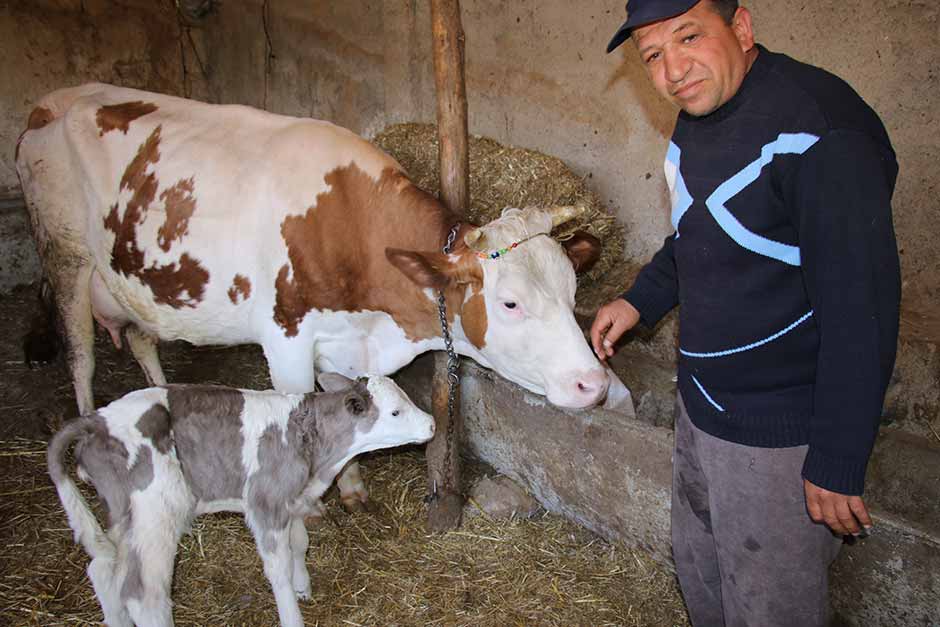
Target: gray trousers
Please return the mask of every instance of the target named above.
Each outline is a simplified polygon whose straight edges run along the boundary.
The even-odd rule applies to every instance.
[[[761,627],[824,627],[828,620],[828,568],[841,546],[841,539],[835,537],[825,525],[813,523],[806,510],[801,470],[808,447],[770,448],[751,447],[720,440],[693,426],[680,397],[677,402],[673,475],[672,520],[673,552],[680,584],[694,627]]]

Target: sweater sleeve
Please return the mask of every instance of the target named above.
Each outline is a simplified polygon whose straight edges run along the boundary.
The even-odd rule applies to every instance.
[[[803,477],[820,487],[843,494],[860,495],[863,491],[865,473],[878,428],[885,392],[894,364],[897,343],[900,293],[899,264],[890,203],[898,168],[891,148],[857,131],[830,131],[804,155],[793,181],[803,277],[820,337],[815,386],[814,413]]]
[[[672,309],[678,304],[678,278],[673,246],[675,238],[675,233],[666,238],[662,247],[653,257],[649,263],[642,268],[633,285],[622,297],[635,307],[641,315],[641,322],[646,326],[652,328]]]

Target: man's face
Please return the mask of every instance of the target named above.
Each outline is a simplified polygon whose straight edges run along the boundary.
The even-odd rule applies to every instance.
[[[731,26],[709,7],[709,0],[702,0],[684,14],[636,29],[632,35],[650,78],[661,95],[691,115],[704,116],[714,111],[731,99],[738,90],[756,54],[749,11],[739,7]]]

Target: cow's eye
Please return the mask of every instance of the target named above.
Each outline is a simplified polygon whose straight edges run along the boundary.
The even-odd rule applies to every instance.
[[[515,302],[511,301],[507,301],[505,302],[504,303],[504,307],[507,309],[512,310],[516,309],[517,305]]]
[[[394,417],[395,417],[399,416],[400,412],[399,410],[395,410],[390,414]]]

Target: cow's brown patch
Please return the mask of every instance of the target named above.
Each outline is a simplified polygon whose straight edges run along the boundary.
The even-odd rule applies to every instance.
[[[27,129],[20,134],[15,145],[14,159],[15,163],[19,158],[20,146],[27,131],[42,128],[55,119],[53,113],[48,109],[44,107],[35,107],[28,118]]]
[[[37,107],[30,113],[27,124],[27,130],[33,130],[41,128],[45,126],[56,118],[50,109],[43,107]]]
[[[199,262],[185,253],[181,255],[179,263],[174,262],[166,265],[153,264],[146,268],[144,264],[144,254],[137,241],[137,226],[143,222],[146,212],[155,199],[158,183],[155,173],[147,171],[160,160],[159,150],[161,127],[157,126],[139,148],[137,154],[128,165],[122,177],[120,187],[131,192],[123,217],[119,218],[118,204],[113,205],[104,222],[105,228],[115,233],[111,264],[113,269],[126,275],[136,276],[153,291],[155,302],[178,308],[185,306],[193,307],[202,300],[209,275]]]
[[[233,304],[238,304],[239,300],[244,301],[251,297],[251,283],[248,278],[240,274],[236,274],[233,279],[232,285],[228,291],[228,296]]]
[[[168,253],[174,241],[179,241],[187,233],[189,220],[195,210],[196,202],[193,196],[194,184],[193,177],[180,181],[161,193],[160,197],[164,202],[166,217],[165,222],[158,231],[158,243],[162,250]]]
[[[478,349],[482,349],[485,345],[485,336],[487,328],[487,317],[485,303],[485,298],[482,292],[482,284],[477,289],[464,305],[461,315],[462,327],[469,341]]]
[[[157,110],[157,105],[140,101],[135,101],[114,105],[106,105],[99,108],[96,114],[96,122],[99,129],[99,137],[113,130],[119,130],[127,134],[130,123],[141,117]]]
[[[282,223],[281,232],[287,247],[289,260],[277,275],[274,318],[288,336],[296,335],[301,321],[310,310],[355,311],[382,311],[388,313],[413,341],[439,336],[440,328],[436,305],[412,282],[385,258],[386,248],[420,251],[439,251],[457,217],[431,196],[415,186],[399,171],[388,167],[376,181],[355,164],[333,169],[324,179],[330,190],[318,195],[314,204],[303,215],[287,217]],[[449,319],[461,310],[465,291],[470,284],[482,285],[482,271],[477,260],[464,246],[462,233],[457,239],[453,253],[459,260],[445,294]]]

